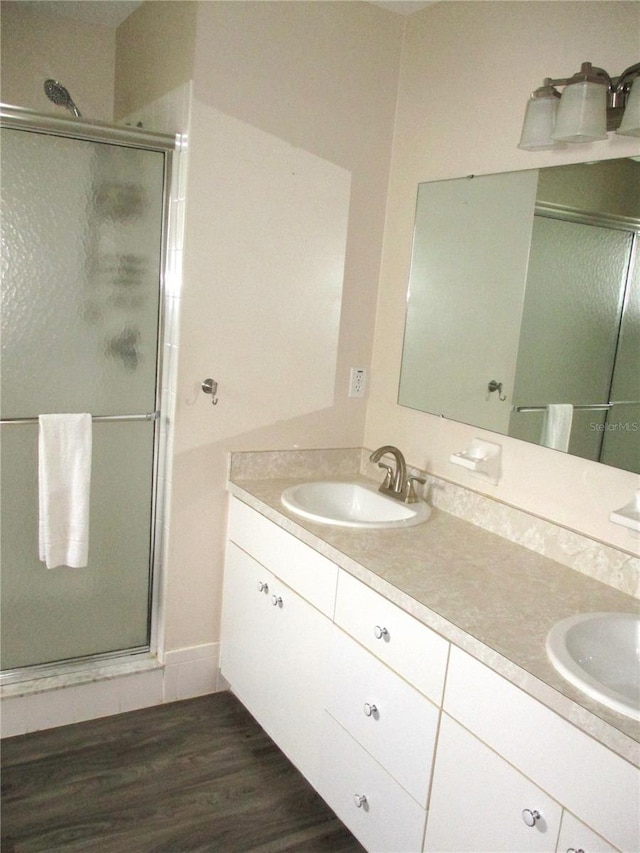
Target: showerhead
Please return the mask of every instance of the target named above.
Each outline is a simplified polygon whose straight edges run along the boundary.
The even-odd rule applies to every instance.
[[[54,104],[65,107],[71,111],[77,118],[82,116],[72,99],[67,89],[60,83],[52,79],[47,79],[44,84],[44,90],[46,95]]]

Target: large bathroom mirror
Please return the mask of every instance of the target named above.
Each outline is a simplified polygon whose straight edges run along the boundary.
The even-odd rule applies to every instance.
[[[640,161],[621,159],[427,183],[419,185],[398,403],[640,474]]]

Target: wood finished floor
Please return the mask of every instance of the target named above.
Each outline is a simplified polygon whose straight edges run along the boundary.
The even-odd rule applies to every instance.
[[[222,693],[3,740],[2,744],[2,853],[72,853],[150,853],[212,851],[219,853],[275,853],[279,851],[303,851],[307,853],[363,853],[363,849],[232,694]]]

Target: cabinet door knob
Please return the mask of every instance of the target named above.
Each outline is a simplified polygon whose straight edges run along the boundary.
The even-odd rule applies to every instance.
[[[362,794],[357,794],[353,796],[356,807],[361,808],[367,805],[367,797]]]
[[[528,827],[534,827],[536,823],[541,817],[540,813],[537,810],[525,809],[522,812],[522,816],[523,820]]]
[[[374,634],[377,639],[382,639],[388,637],[389,632],[386,628],[376,625],[374,628]]]
[[[281,596],[277,596],[274,594],[271,599],[273,607],[282,607],[283,603],[283,600]]]
[[[259,592],[269,593],[268,592],[268,585],[266,582],[258,581],[257,588]]]
[[[378,710],[376,705],[369,703],[365,703],[363,708],[364,714],[368,717],[374,716]]]

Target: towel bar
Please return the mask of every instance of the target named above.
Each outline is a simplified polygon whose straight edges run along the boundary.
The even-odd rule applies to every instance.
[[[158,419],[160,415],[160,411],[155,411],[150,413],[125,415],[106,415],[100,416],[92,415],[92,422],[124,421],[152,421]],[[4,425],[11,424],[38,424],[38,417],[31,417],[29,418],[15,418],[1,419],[0,424]]]
[[[607,404],[577,405],[572,407],[576,410],[608,411],[613,407],[614,403],[609,403]],[[539,405],[541,406],[513,406],[511,411],[522,413],[545,411],[549,406]]]

